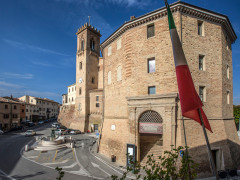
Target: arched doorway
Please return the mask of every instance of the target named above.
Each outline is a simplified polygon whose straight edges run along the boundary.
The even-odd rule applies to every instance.
[[[145,164],[147,160],[147,156],[153,154],[156,161],[158,158],[162,153],[163,140],[162,138],[163,134],[163,130],[162,126],[163,120],[160,114],[155,111],[149,110],[150,111],[146,111],[140,115],[139,120],[139,133],[140,139],[139,137],[140,143],[140,159],[141,163]]]

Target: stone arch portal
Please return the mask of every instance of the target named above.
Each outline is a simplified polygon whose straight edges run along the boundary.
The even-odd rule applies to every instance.
[[[139,124],[140,148],[140,160],[142,164],[145,164],[147,160],[147,156],[153,154],[156,160],[158,159],[157,157],[162,154],[161,153],[163,144],[162,135],[163,137],[163,128],[162,126],[163,120],[161,116],[158,112],[150,110],[144,112],[140,115],[138,120]]]

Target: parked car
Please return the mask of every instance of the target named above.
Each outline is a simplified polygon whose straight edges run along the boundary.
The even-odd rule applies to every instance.
[[[39,121],[38,124],[43,124],[45,122],[43,121]]]
[[[71,130],[72,129],[67,129],[63,131],[62,134],[65,135],[70,134]]]
[[[58,125],[59,127],[61,126],[57,123],[53,123],[52,126],[52,128],[57,128]]]
[[[0,135],[4,134],[4,133],[1,129],[0,131]]]
[[[64,130],[65,129],[57,129],[56,131],[55,129],[55,134],[60,135],[61,135]]]
[[[29,127],[35,126],[35,123],[31,122],[30,122],[25,125]]]
[[[9,130],[11,131],[22,130],[23,128],[23,126],[16,126],[14,127],[13,127]]]
[[[28,130],[25,132],[25,136],[32,136],[36,135],[36,131],[32,130]]]
[[[79,130],[71,130],[69,134],[81,134],[81,131]]]

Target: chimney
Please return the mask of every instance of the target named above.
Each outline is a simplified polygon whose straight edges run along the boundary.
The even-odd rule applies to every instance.
[[[136,17],[135,16],[131,16],[130,19],[131,20],[135,19]]]

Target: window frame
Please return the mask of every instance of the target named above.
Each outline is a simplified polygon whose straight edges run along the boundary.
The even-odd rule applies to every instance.
[[[148,86],[148,95],[152,95],[156,94],[156,86]],[[151,88],[154,88],[154,93],[149,93],[151,92]]]
[[[206,102],[206,87],[205,86],[201,86],[200,84],[199,88],[199,97],[202,102]],[[202,92],[202,94],[200,94],[200,92]],[[201,89],[202,89],[203,90],[201,90]]]
[[[204,22],[200,20],[198,20],[197,23],[197,31],[199,36],[204,36]]]
[[[205,55],[199,54],[198,58],[198,62],[199,68],[197,68],[201,71],[205,71]],[[200,65],[201,64],[202,65],[202,69],[201,69]],[[203,61],[200,63],[200,61],[201,60]]]
[[[154,56],[153,58],[151,58],[147,59],[148,73],[155,73],[156,71],[156,60]],[[150,72],[150,62],[153,61],[154,61],[154,71],[152,72]]]
[[[148,39],[155,36],[155,27],[154,23],[147,25],[147,39]],[[153,31],[151,35],[150,31],[151,29],[149,28],[153,27]]]

